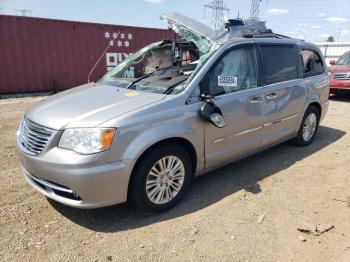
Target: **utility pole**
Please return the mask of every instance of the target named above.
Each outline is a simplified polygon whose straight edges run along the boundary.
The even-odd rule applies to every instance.
[[[25,9],[15,9],[16,14],[18,17],[18,13],[22,16],[27,16],[31,15],[32,11],[33,10]]]
[[[252,20],[257,21],[261,20],[259,18],[259,12],[260,4],[261,0],[251,0],[250,18]]]
[[[214,29],[217,30],[218,30],[224,27],[225,20],[224,16],[224,12],[227,11],[228,16],[229,14],[229,8],[227,8],[223,1],[224,0],[215,0],[210,3],[204,6],[204,8],[208,8],[212,10],[211,20],[211,24]]]
[[[338,33],[338,37],[337,41],[340,42],[340,40],[341,32],[342,32],[340,28],[339,29]]]

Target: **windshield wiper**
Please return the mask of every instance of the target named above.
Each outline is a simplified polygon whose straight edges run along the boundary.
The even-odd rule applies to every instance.
[[[158,70],[156,68],[155,70],[145,75],[144,75],[137,79],[131,82],[126,88],[126,89],[130,89],[133,85],[144,79],[149,77],[150,76],[155,72]]]
[[[145,75],[144,75],[133,81],[126,87],[126,89],[130,89],[133,85],[139,82],[144,79],[148,78],[149,77],[157,71],[161,71],[161,70],[163,71],[159,74],[161,75],[169,69],[174,66],[173,64],[169,66],[164,68],[158,68],[158,65],[155,70]]]
[[[174,85],[170,86],[163,91],[162,94],[170,94],[174,89],[176,87],[180,84],[187,80],[187,79],[187,78],[180,81]]]

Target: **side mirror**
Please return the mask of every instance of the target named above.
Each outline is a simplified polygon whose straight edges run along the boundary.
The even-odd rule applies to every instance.
[[[214,125],[219,128],[222,128],[226,126],[226,123],[222,115],[222,113],[220,109],[215,103],[212,98],[209,94],[209,78],[207,74],[202,80],[200,83],[200,95],[201,99],[205,102],[201,109],[200,113],[203,119],[204,119],[210,122]]]
[[[333,65],[337,62],[335,60],[331,60],[329,63],[331,64],[329,65]]]
[[[201,116],[206,120],[210,122],[219,128],[222,128],[226,126],[226,123],[222,115],[220,108],[215,105],[214,101],[212,101],[212,99],[207,96],[205,104],[202,106],[201,111]]]

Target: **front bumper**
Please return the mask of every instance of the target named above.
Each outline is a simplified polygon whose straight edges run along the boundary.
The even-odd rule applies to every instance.
[[[330,89],[331,91],[336,90],[346,91],[350,91],[350,80],[337,80],[331,79],[330,84]]]
[[[127,192],[129,180],[131,172],[130,161],[121,161],[109,163],[105,162],[107,152],[91,155],[81,155],[69,150],[55,147],[37,156],[31,156],[18,149],[22,173],[26,180],[37,190],[48,197],[56,201],[69,206],[80,208],[94,208],[106,206],[124,202],[127,200]]]

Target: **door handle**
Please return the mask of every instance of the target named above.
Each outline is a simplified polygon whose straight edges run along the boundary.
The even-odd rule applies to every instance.
[[[269,93],[271,94],[267,94],[265,97],[268,99],[273,99],[277,97],[277,94],[275,93]]]
[[[249,102],[253,104],[260,103],[262,102],[262,97],[255,97],[249,100]]]

